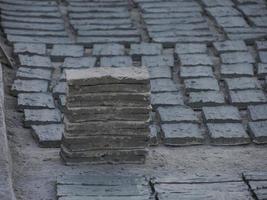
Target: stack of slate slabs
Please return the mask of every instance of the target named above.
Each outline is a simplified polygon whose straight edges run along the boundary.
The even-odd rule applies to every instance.
[[[66,164],[85,163],[97,164],[118,163],[144,163],[147,151],[146,150],[149,132],[149,122],[151,106],[150,105],[150,86],[148,70],[144,67],[124,67],[120,68],[104,67],[86,69],[76,70],[66,70],[66,78],[68,86],[67,99],[64,123],[65,123],[65,131],[63,137],[61,149],[61,155]]]

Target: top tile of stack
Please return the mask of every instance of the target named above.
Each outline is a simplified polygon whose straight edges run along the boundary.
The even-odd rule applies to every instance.
[[[124,67],[120,68],[104,67],[98,67],[100,68],[95,68],[76,70],[66,70],[66,79],[68,83],[68,85],[81,85],[79,86],[88,85],[94,85],[113,84],[117,83],[124,84],[149,84],[149,74],[146,67]]]

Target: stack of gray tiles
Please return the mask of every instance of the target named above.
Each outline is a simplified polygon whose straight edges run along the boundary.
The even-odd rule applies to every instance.
[[[61,156],[66,164],[88,163],[93,164],[122,163],[144,163],[147,151],[146,149],[148,141],[150,112],[151,108],[150,103],[150,85],[148,72],[145,67],[124,67],[120,68],[104,67],[75,70],[66,70],[66,77],[68,87],[66,109],[64,117],[65,129],[63,136],[61,150]]]

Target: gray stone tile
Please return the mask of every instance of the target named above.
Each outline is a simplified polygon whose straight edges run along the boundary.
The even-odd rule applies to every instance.
[[[184,105],[183,96],[178,92],[165,92],[161,93],[152,93],[151,96],[151,103],[152,105],[157,107],[158,106],[167,106],[180,105]]]
[[[245,108],[249,105],[262,104],[267,102],[267,99],[263,92],[264,91],[258,90],[243,90],[239,91],[231,91],[229,92],[230,98],[230,103],[241,108]]]
[[[203,132],[202,132],[200,128],[197,124],[187,123],[177,123],[173,124],[162,124],[161,126],[164,136],[164,144],[168,146],[175,146],[192,145],[196,145],[203,144],[204,140]]]
[[[147,67],[160,66],[166,66],[173,67],[174,65],[174,59],[173,55],[160,55],[156,56],[142,56],[142,65]]]
[[[16,79],[13,84],[11,89],[12,91],[15,95],[19,93],[23,93],[40,92],[47,92],[48,90],[48,82],[43,80],[24,80]]]
[[[83,46],[77,45],[66,45],[56,44],[58,45],[54,45],[52,49],[50,54],[53,60],[58,61],[64,60],[64,57],[68,56],[69,57],[82,57],[84,53],[84,49]]]
[[[217,0],[202,0],[203,4],[207,7],[222,6],[232,6],[235,4],[230,0],[226,0],[222,2],[223,1]]]
[[[148,67],[148,68],[150,79],[154,79],[163,78],[171,79],[172,77],[171,69],[170,67],[162,66],[157,66],[155,67]]]
[[[32,130],[32,134],[34,138],[38,141],[40,147],[51,148],[60,147],[61,141],[62,136],[64,132],[64,125],[62,124],[49,124],[47,125],[35,125],[31,126]]]
[[[259,144],[266,144],[267,142],[267,121],[265,120],[266,121],[250,122],[249,121],[248,128],[249,132],[252,137],[254,143]]]
[[[238,90],[255,89],[261,89],[261,85],[259,81],[255,78],[249,77],[240,77],[238,78],[227,78],[224,80],[226,84],[227,89],[230,90]]]
[[[248,112],[250,120],[255,121],[263,120],[267,120],[267,104],[264,104],[260,105],[248,106]]]
[[[96,58],[94,57],[86,57],[74,58],[68,57],[66,58],[65,58],[64,62],[61,67],[61,68],[65,69],[69,69],[84,68],[90,68],[95,66],[96,62]]]
[[[21,65],[23,66],[35,68],[44,68],[53,69],[52,63],[49,57],[45,56],[33,55],[34,56],[26,55],[19,55],[19,60]]]
[[[240,64],[225,64],[221,65],[220,69],[220,73],[223,78],[241,77],[253,76],[254,75],[253,66],[252,64],[247,63],[244,63]]]
[[[135,57],[146,56],[155,55],[159,55],[161,54],[163,49],[162,50],[162,45],[157,43],[141,43],[139,44],[131,44],[131,46],[129,54]]]
[[[267,41],[257,41],[255,42],[256,46],[256,47],[258,51],[263,50],[267,50]]]
[[[202,109],[205,122],[212,123],[228,123],[237,122],[241,122],[241,117],[237,108],[233,106],[223,105],[225,106],[207,107],[203,107]]]
[[[189,97],[188,104],[193,107],[196,108],[200,108],[204,106],[215,106],[220,105],[225,103],[225,101],[223,93],[219,91],[205,91],[203,92],[191,92],[189,93]]]
[[[234,40],[236,41],[229,40],[225,40],[227,41],[219,42],[215,42],[213,43],[213,47],[214,47],[217,53],[217,54],[233,52],[238,52],[242,51],[247,52],[248,50],[248,49],[244,41],[240,40]]]
[[[18,102],[17,107],[19,110],[28,109],[36,109],[47,108],[51,109],[55,108],[54,100],[51,93],[22,93],[18,94]]]
[[[25,109],[24,112],[25,119],[24,121],[24,125],[25,127],[29,127],[32,125],[42,125],[60,123],[61,121],[61,113],[59,110],[55,109]]]
[[[200,78],[196,79],[196,78],[194,79],[188,79],[184,80],[185,88],[187,92],[191,92],[206,91],[219,91],[219,86],[217,80],[214,78]]]
[[[249,26],[245,20],[246,19],[244,19],[240,16],[227,16],[225,17],[215,17],[215,22],[216,20],[217,24],[223,28],[230,27],[249,27]]]
[[[37,68],[19,67],[16,73],[16,78],[21,79],[30,80],[39,79],[37,80],[42,80],[51,81],[52,74],[52,70],[48,69]]]
[[[116,56],[112,57],[101,57],[100,62],[100,66],[103,67],[132,67],[133,65],[133,63],[131,57],[127,56]]]
[[[125,50],[124,45],[113,43],[109,43],[111,44],[95,44],[93,47],[93,49],[92,54],[96,56],[123,56],[125,54]]]
[[[220,55],[222,63],[226,64],[230,64],[245,63],[255,63],[255,61],[251,54],[248,52],[231,52],[229,53],[223,53]]]
[[[236,9],[232,7],[224,6],[221,7],[217,6],[219,7],[214,7],[206,8],[206,9],[209,14],[210,15],[216,17],[234,16],[241,16],[242,14]]]
[[[67,83],[65,82],[59,82],[54,86],[53,91],[53,95],[57,96],[59,95],[66,94],[67,90]]]
[[[267,51],[260,51],[259,54],[259,58],[262,63],[267,63]]]
[[[239,145],[246,144],[250,143],[250,139],[245,130],[242,124],[238,123],[208,123],[207,125],[209,134],[210,134],[211,139],[211,143],[214,145]]]
[[[203,54],[207,53],[207,46],[205,44],[189,43],[183,44],[185,43],[179,43],[181,44],[176,44],[175,47],[175,53],[179,55],[182,54]]]
[[[178,56],[180,57],[179,58],[181,65],[195,66],[200,65],[207,65],[212,66],[213,64],[211,58],[206,54],[182,54]]]
[[[152,79],[151,81],[150,79],[151,91],[152,93],[163,92],[174,92],[178,91],[178,88],[176,84],[170,79]]]
[[[46,53],[46,45],[44,44],[39,44],[23,43],[14,43],[14,50],[13,50],[15,54],[24,53],[34,54],[45,55]]]
[[[169,106],[167,107],[159,107],[158,110],[160,117],[162,123],[179,122],[185,122],[198,123],[198,121],[199,121],[197,116],[191,108],[186,106]]]
[[[257,73],[259,77],[263,77],[267,75],[267,63],[258,63],[257,68]]]
[[[197,66],[191,67],[187,66],[185,67],[181,67],[180,70],[180,77],[183,78],[198,78],[209,77],[213,77],[213,72],[212,67],[208,66]]]

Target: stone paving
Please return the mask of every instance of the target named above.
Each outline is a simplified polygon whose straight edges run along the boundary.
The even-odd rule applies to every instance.
[[[8,39],[13,46],[18,68],[12,89],[12,93],[18,97],[18,110],[25,113],[25,127],[32,127],[34,136],[41,144],[54,144],[58,146],[62,131],[59,127],[63,118],[62,114],[65,108],[66,94],[66,81],[64,73],[65,69],[74,69],[98,67],[104,67],[147,66],[150,75],[151,91],[151,103],[154,111],[151,123],[151,144],[164,144],[168,146],[198,145],[202,144],[225,145],[234,145],[254,143],[259,144],[267,143],[266,127],[267,119],[264,113],[267,103],[266,89],[267,83],[267,43],[265,39],[267,35],[266,15],[267,17],[266,1],[244,0],[227,1],[195,0],[185,1],[139,0],[127,2],[121,0],[84,2],[79,0],[69,0],[64,3],[58,3],[52,0],[40,1],[1,0],[1,24]],[[46,127],[46,131],[41,131]]]

